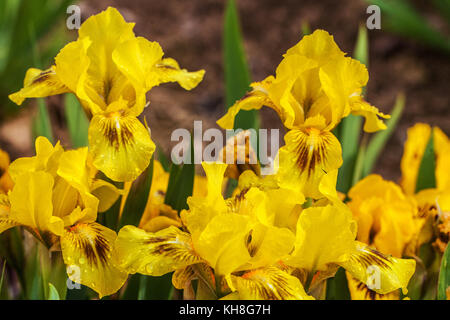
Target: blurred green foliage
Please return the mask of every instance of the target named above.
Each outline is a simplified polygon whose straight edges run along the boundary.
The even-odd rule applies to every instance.
[[[224,64],[225,76],[226,100],[226,107],[228,108],[234,104],[237,100],[241,99],[250,88],[251,78],[244,50],[237,8],[234,0],[228,0],[225,10],[225,15],[223,39]],[[250,128],[259,129],[259,116],[256,110],[247,111],[241,110],[238,114],[235,121],[235,128],[240,128],[245,130]]]
[[[412,0],[365,0],[367,3],[379,6],[381,10],[381,18],[382,28],[397,34],[414,40],[423,44],[450,54],[450,38],[432,26],[413,4]],[[449,27],[450,19],[450,1],[446,0],[433,0],[427,2],[432,6],[436,13],[440,14]]]
[[[65,115],[70,138],[71,140],[72,147],[75,148],[83,147],[88,145],[88,135],[89,121],[82,107],[75,95],[71,93],[67,93],[69,94],[65,94],[64,100],[65,110]]]
[[[19,109],[8,98],[9,94],[18,90],[22,85],[26,70],[32,66],[37,67],[48,66],[53,58],[66,42],[67,35],[65,27],[57,28],[61,24],[65,24],[66,10],[69,5],[76,1],[70,0],[63,0],[59,1],[51,0],[0,0],[0,100],[2,104],[0,111],[0,118]],[[39,60],[42,65],[35,65],[35,53],[40,52]]]
[[[450,293],[447,293],[450,288],[450,247],[447,243],[447,246],[442,259],[440,270],[438,286],[438,291],[437,296],[439,300],[447,300]]]

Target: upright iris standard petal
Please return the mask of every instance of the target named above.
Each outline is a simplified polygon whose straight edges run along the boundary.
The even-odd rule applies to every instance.
[[[360,95],[363,87],[365,86],[368,81],[369,76],[366,67],[358,61],[348,57],[340,59],[332,60],[321,68],[319,72],[319,76],[322,87],[322,89],[328,98],[329,102],[332,106],[333,114],[332,121],[336,125],[341,118],[349,114],[350,110],[350,101],[352,97],[356,97]]]
[[[83,38],[73,42],[68,43],[64,48],[63,47],[55,58],[56,68],[56,72],[63,83],[76,95],[84,109],[90,118],[94,113],[101,112],[105,107],[105,103],[102,97],[98,94],[96,94],[93,88],[95,81],[92,81],[88,76],[88,71],[92,63],[90,58],[88,55],[88,50],[92,43],[92,41],[88,38]],[[77,69],[73,67],[77,65]]]
[[[288,50],[284,56],[297,55],[301,55],[313,60],[317,61],[319,65],[323,65],[327,63],[332,59],[344,57],[345,53],[341,51],[335,42],[334,37],[327,32],[323,30],[316,30],[311,35],[307,35],[302,38],[299,43],[294,46]]]
[[[110,114],[102,115],[97,115],[92,118],[89,130],[89,139],[95,166],[105,173],[109,177],[114,180],[121,181],[131,181],[137,178],[140,174],[148,165],[155,148],[154,144],[150,137],[149,131],[144,126],[135,116],[129,115],[123,115],[119,112],[111,112]]]
[[[44,232],[52,232],[59,235],[62,231],[63,221],[57,217],[53,217],[52,191],[54,183],[53,177],[47,172],[40,171],[36,172],[28,172],[19,176],[15,182],[15,185],[9,196],[11,205],[10,218],[20,224],[28,227],[42,236]]]
[[[251,258],[241,269],[255,269],[269,265],[273,265],[287,256],[293,250],[295,239],[295,235],[289,230],[285,228],[279,228],[271,226],[266,226],[262,224],[256,224],[249,232],[246,237],[246,246]]]
[[[59,164],[59,160],[64,151],[62,147],[58,141],[54,147],[47,138],[41,136],[36,138],[35,142],[36,156],[19,158],[12,162],[9,168],[9,172],[13,181],[16,181],[17,177],[23,173],[27,172],[44,171],[48,172],[54,177],[58,168]]]
[[[58,175],[66,180],[70,184],[75,188],[81,191],[85,192],[89,191],[88,168],[86,164],[88,153],[88,148],[80,148],[76,150],[71,150],[64,152],[60,159],[60,163],[57,172]]]
[[[118,199],[121,194],[121,192],[112,184],[103,180],[96,180],[92,182],[91,189],[91,193],[99,200],[98,207],[98,212],[104,212],[108,210]]]
[[[127,278],[127,273],[118,270],[111,262],[112,249],[116,236],[115,232],[97,223],[79,223],[65,230],[61,238],[61,247],[64,261],[68,268],[68,276],[73,281],[88,286],[97,292],[100,297],[112,294],[119,290],[125,282]]]
[[[234,271],[249,260],[250,256],[246,244],[247,235],[251,227],[248,217],[241,215],[230,213],[225,213],[214,216],[200,235],[194,242],[195,249],[215,270],[219,275],[226,275]]]
[[[207,197],[189,197],[187,201],[190,209],[189,211],[182,211],[180,215],[184,223],[187,227],[193,238],[195,240],[206,227],[213,217],[228,210],[226,203],[222,195],[222,184],[224,180],[224,175],[227,168],[227,165],[223,163],[209,163],[203,162],[202,165],[205,171],[207,178]]]
[[[156,64],[161,61],[164,53],[160,45],[156,42],[152,42],[142,37],[135,37],[137,38],[132,38],[118,45],[112,53],[112,58],[115,64],[130,81],[136,86],[140,86],[145,89],[148,90],[159,83],[158,79],[152,75]]]
[[[93,114],[98,113],[98,109],[105,110],[108,105],[116,100],[120,95],[115,92],[122,91],[126,84],[126,79],[119,71],[112,58],[113,51],[121,43],[135,37],[133,30],[134,23],[127,23],[121,15],[115,8],[109,7],[108,9],[96,15],[89,17],[81,26],[79,30],[79,37],[77,41],[86,41],[87,38],[91,43],[86,50],[86,54],[89,60],[89,67],[80,79],[80,85],[75,92],[80,98],[86,101]],[[74,57],[81,56],[75,53]],[[126,99],[125,94],[121,95]]]
[[[173,226],[154,233],[150,233],[133,226],[125,226],[120,231],[115,243],[114,258],[115,263],[120,269],[132,274],[137,272],[143,274],[155,276],[160,276],[169,272],[177,270],[193,264],[199,263],[203,261],[195,252],[193,248],[191,239],[189,234],[184,232]]]
[[[73,202],[72,210],[81,205],[82,209],[82,213],[87,215],[82,217],[83,221],[88,222],[96,221],[97,216],[97,212],[99,205],[99,199],[92,194],[89,174],[89,169],[87,164],[88,151],[86,147],[75,150],[71,150],[64,152],[60,159],[60,163],[57,172],[58,176],[62,178],[71,188],[65,188],[66,192],[70,190],[77,193],[72,197],[68,197],[68,194],[61,195],[59,201],[67,205],[68,203]]]
[[[344,210],[336,206],[328,205],[325,207],[311,207],[304,210],[301,214],[298,220],[295,247],[294,251],[286,261],[286,264],[311,271],[322,270],[326,270],[327,264],[341,262],[345,261],[354,250],[354,241],[356,234],[356,223],[351,219],[351,214],[348,210]]]
[[[137,116],[144,110],[146,98],[145,96],[146,92],[160,83],[154,70],[156,65],[161,59],[164,53],[162,49],[158,43],[149,41],[147,39],[140,37],[136,37],[128,40],[118,45],[111,55],[115,64],[122,73],[130,82],[134,88],[136,96],[136,101],[130,110],[131,114]]]
[[[357,239],[360,241],[373,246],[385,254],[390,254],[396,257],[401,257],[407,245],[413,238],[416,231],[416,222],[417,206],[409,197],[405,196],[401,188],[394,183],[389,181],[383,180],[381,176],[373,174],[361,180],[350,190],[348,195],[351,199],[348,204],[359,227]]]
[[[276,70],[276,77],[270,76],[261,82],[252,84],[253,89],[228,110],[227,114],[218,121],[218,125],[230,129],[239,110],[258,109],[265,105],[274,109],[279,115],[286,128],[291,129],[307,127],[308,118],[320,115],[325,121],[325,125],[322,129],[329,131],[335,127],[341,120],[352,112],[366,117],[367,121],[364,128],[370,132],[386,128],[378,117],[388,118],[374,107],[364,102],[361,96],[362,89],[368,81],[367,69],[359,62],[345,55],[338,47],[334,41],[333,37],[323,30],[316,30],[313,34],[306,36],[296,45],[287,51]]]

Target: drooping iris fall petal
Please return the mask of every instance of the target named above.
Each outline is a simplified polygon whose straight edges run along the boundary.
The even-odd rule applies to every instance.
[[[26,98],[31,98],[46,97],[51,95],[55,95],[65,93],[70,91],[58,77],[55,71],[55,66],[53,66],[46,70],[42,70],[34,68],[29,68],[25,76],[24,83],[24,87],[19,91],[8,96],[15,104],[21,105]]]
[[[230,279],[231,285],[239,294],[240,299],[247,300],[314,300],[312,296],[307,295],[299,279],[275,267],[268,267],[254,270],[245,273],[241,276],[231,276]]]
[[[116,238],[116,233],[112,230],[105,227],[97,223],[79,223],[65,230],[61,237],[61,247],[64,261],[68,268],[68,276],[73,281],[88,286],[97,292],[100,297],[112,294],[119,290],[125,282],[127,278],[127,273],[121,271],[114,266],[111,262],[112,249]]]
[[[199,263],[203,261],[196,253],[193,248],[191,239],[189,234],[182,231],[177,228],[172,226],[155,233],[148,232],[133,226],[125,226],[120,230],[115,243],[115,250],[114,259],[115,263],[120,269],[132,274],[137,272],[143,274],[155,276],[160,276],[169,272],[177,270],[193,264]]]
[[[149,132],[137,118],[131,115],[127,116],[122,116],[113,112],[111,114],[105,115],[97,115],[92,118],[89,130],[89,139],[91,147],[91,152],[94,158],[94,165],[114,180],[121,181],[131,181],[137,178],[144,169],[148,166],[152,154],[155,149],[155,145],[151,139]]]
[[[362,243],[356,241],[356,245],[348,260],[338,263],[343,267],[355,278],[366,284],[369,289],[381,294],[386,294],[394,291],[401,288],[406,295],[407,292],[407,286],[411,277],[414,273],[416,264],[414,259],[400,259],[384,255]]]
[[[319,198],[322,196],[318,188],[321,180],[326,174],[339,168],[342,164],[342,150],[339,142],[335,136],[329,131],[324,131],[314,128],[309,128],[302,130],[290,130],[285,136],[286,145],[280,148],[278,156],[279,168],[277,173],[281,187],[300,191],[307,197]]]

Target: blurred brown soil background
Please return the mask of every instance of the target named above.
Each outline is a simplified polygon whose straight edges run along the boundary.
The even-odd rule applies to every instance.
[[[194,120],[202,120],[204,129],[218,126],[214,123],[224,112],[224,83],[222,51],[222,30],[225,1],[215,0],[110,0],[80,1],[83,19],[110,6],[118,8],[127,21],[135,22],[135,34],[160,43],[166,56],[176,58],[181,66],[190,70],[206,69],[205,79],[198,87],[190,92],[185,91],[173,83],[152,89],[148,96],[151,105],[144,112],[152,131],[152,139],[168,153],[171,147],[170,134],[176,128],[192,129]],[[400,176],[400,161],[407,128],[417,122],[424,122],[438,126],[448,135],[450,134],[450,114],[449,103],[450,63],[448,55],[382,30],[369,30],[370,47],[369,78],[367,100],[384,112],[389,113],[399,92],[405,92],[406,104],[403,116],[378,163],[375,171],[388,179],[397,180]],[[253,81],[261,80],[268,75],[273,74],[285,51],[300,40],[302,23],[308,22],[312,30],[321,28],[331,33],[342,50],[351,55],[355,44],[359,25],[365,23],[367,3],[361,0],[283,0],[237,0],[246,52]],[[15,118],[4,120],[0,126],[0,146],[8,151],[13,158],[33,154],[34,148],[30,136],[31,117],[36,111],[30,102]],[[68,144],[60,98],[49,98],[49,107],[56,136],[63,144]],[[445,24],[425,1],[414,1],[430,22],[448,35]],[[281,124],[275,113],[268,109],[262,110],[262,128],[281,128]],[[76,38],[76,31],[67,31],[70,37]]]

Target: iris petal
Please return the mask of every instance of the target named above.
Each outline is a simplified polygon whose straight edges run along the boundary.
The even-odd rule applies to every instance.
[[[80,223],[65,230],[61,238],[61,247],[64,261],[68,268],[68,276],[73,281],[87,286],[96,291],[100,297],[112,294],[121,288],[127,278],[127,274],[118,270],[111,262],[112,251],[112,247],[116,238],[115,232],[97,223]]]
[[[94,166],[105,173],[110,178],[117,181],[131,181],[137,178],[149,164],[152,155],[155,149],[155,146],[150,137],[149,132],[139,120],[133,116],[121,115],[120,112],[113,112],[105,116],[106,115],[97,115],[92,118],[89,130],[89,141],[94,161]]]
[[[205,71],[201,70],[193,72],[190,72],[185,69],[181,69],[177,61],[172,58],[165,58],[160,61],[156,66],[156,71],[158,75],[160,83],[173,82],[177,82],[180,86],[186,90],[190,90],[194,88],[202,81]]]
[[[360,242],[358,242],[349,259],[339,264],[343,267],[354,277],[367,285],[372,290],[378,293],[383,294],[389,293],[402,287],[405,294],[408,283],[415,270],[415,259],[400,259],[384,255]]]
[[[231,276],[232,287],[239,292],[240,299],[247,300],[313,300],[314,298],[307,295],[299,279],[286,273],[275,267],[266,267],[248,272],[239,277],[237,276]]]
[[[121,269],[133,274],[137,272],[145,275],[160,276],[169,272],[177,270],[203,261],[194,251],[191,240],[190,235],[173,226],[154,233],[147,232],[134,226],[125,226],[119,232],[118,238],[115,243],[115,253],[114,255],[116,263]]]
[[[323,196],[318,189],[319,184],[322,179],[327,173],[337,169],[342,165],[342,152],[340,143],[334,135],[328,131],[324,131],[314,128],[309,128],[301,130],[291,130],[285,136],[286,145],[279,150],[279,169],[277,173],[279,177],[281,187],[292,189],[302,192],[306,197],[319,198]]]
[[[61,81],[57,75],[55,71],[55,67],[53,66],[46,70],[41,70],[34,68],[29,68],[25,76],[24,83],[24,87],[19,91],[8,96],[15,104],[21,105],[26,98],[30,98],[45,97],[59,94],[69,92],[69,89]]]
[[[268,89],[272,83],[275,77],[271,76],[260,82],[256,82],[251,84],[252,90],[239,100],[235,102],[235,104],[229,108],[226,114],[216,122],[219,126],[225,129],[233,129],[234,125],[235,118],[240,110],[257,110],[264,106],[268,106],[276,109],[276,108],[269,98],[268,93]]]

